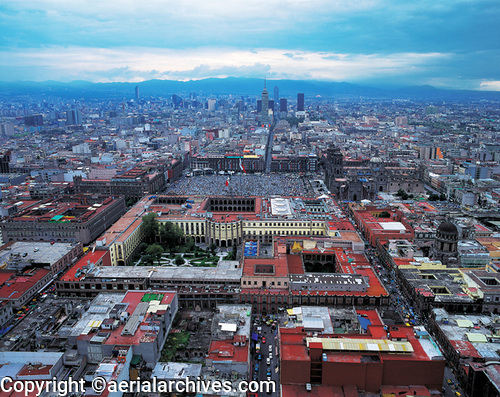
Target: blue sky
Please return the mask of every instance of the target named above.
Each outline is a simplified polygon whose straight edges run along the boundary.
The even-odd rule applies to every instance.
[[[121,81],[141,81],[154,78],[184,80],[212,77],[253,77],[275,79],[308,79],[350,82],[373,85],[431,85],[444,88],[500,90],[500,0],[488,0],[260,0],[1,0],[0,5],[0,81],[31,80],[56,80],[61,81],[84,80],[98,82]]]

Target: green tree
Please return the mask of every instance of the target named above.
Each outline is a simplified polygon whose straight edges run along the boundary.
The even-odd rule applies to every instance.
[[[439,200],[439,195],[434,193],[431,193],[429,196],[429,201],[435,201]]]
[[[164,246],[168,247],[171,251],[173,249],[181,243],[184,237],[184,233],[182,229],[177,225],[171,222],[166,222],[161,225],[160,232],[160,240]]]
[[[217,246],[216,245],[216,244],[212,242],[210,245],[209,249],[213,257],[215,255]]]
[[[159,229],[159,225],[157,219],[157,213],[150,213],[150,214],[143,216],[141,226],[144,237],[144,241],[148,244],[152,244],[156,243],[158,233]]]
[[[408,194],[403,189],[399,189],[397,193],[395,194],[400,197],[401,197],[402,200],[407,200],[408,198]]]
[[[185,261],[181,256],[177,256],[174,261],[174,263],[178,266],[182,265],[186,262]]]
[[[140,253],[144,253],[147,248],[148,248],[148,244],[144,242],[142,242],[139,246],[139,251]]]
[[[154,258],[157,259],[158,263],[159,266],[161,257],[164,252],[164,250],[162,246],[158,244],[151,244],[146,250],[146,254],[149,255]]]
[[[439,197],[439,200],[442,201],[446,201],[447,198],[445,194],[443,193],[441,193]]]
[[[386,211],[384,211],[380,213],[379,217],[382,218],[390,218],[390,213]]]

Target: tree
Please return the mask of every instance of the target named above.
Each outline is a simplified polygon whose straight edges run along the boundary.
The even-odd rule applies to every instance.
[[[174,263],[178,266],[182,265],[186,262],[185,261],[182,256],[177,256],[174,261]]]
[[[382,218],[390,218],[390,213],[388,211],[384,211],[380,213],[379,217]]]
[[[182,229],[177,225],[170,222],[166,222],[161,225],[160,230],[160,240],[163,245],[167,247],[171,250],[181,243],[181,242],[184,237],[184,233]]]
[[[446,201],[447,198],[445,194],[443,193],[441,193],[439,197],[439,200],[442,201]]]
[[[395,194],[400,197],[401,197],[402,200],[407,200],[408,198],[408,194],[403,189],[399,189],[397,193]]]
[[[146,250],[146,254],[151,256],[152,257],[157,259],[158,263],[159,266],[161,257],[164,252],[164,250],[162,246],[158,244],[151,244]]]
[[[429,196],[429,201],[435,201],[439,200],[439,195],[434,193],[431,193]]]
[[[212,242],[210,245],[209,249],[211,252],[213,257],[215,255],[217,246],[216,245],[216,244]]]
[[[159,225],[157,219],[157,213],[151,213],[142,217],[142,222],[141,226],[144,237],[145,242],[149,244],[153,244],[156,242],[159,229]]]

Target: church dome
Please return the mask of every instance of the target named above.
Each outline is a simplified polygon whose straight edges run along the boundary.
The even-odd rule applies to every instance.
[[[458,230],[456,226],[453,223],[446,221],[440,224],[438,228],[438,231],[442,233],[449,233],[458,234]]]
[[[370,162],[373,163],[381,163],[383,162],[381,158],[379,157],[375,157],[371,158]]]

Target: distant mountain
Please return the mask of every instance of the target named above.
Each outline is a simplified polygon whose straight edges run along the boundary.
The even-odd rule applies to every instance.
[[[248,78],[211,78],[201,80],[191,81],[151,80],[138,83],[94,83],[83,81],[75,81],[67,83],[54,81],[36,82],[25,81],[21,82],[0,82],[0,97],[5,99],[25,95],[47,97],[57,97],[69,99],[77,99],[82,98],[88,100],[113,99],[134,99],[135,86],[139,86],[141,98],[156,97],[170,98],[173,93],[185,98],[191,93],[201,94],[205,96],[215,95],[260,96],[265,83],[262,79]],[[279,86],[280,97],[296,97],[297,92],[304,93],[308,98],[318,97],[331,98],[350,97],[418,99],[479,99],[483,98],[500,100],[500,92],[445,90],[429,86],[423,86],[396,88],[379,88],[364,86],[343,82],[329,82],[310,80],[267,80],[267,89],[272,100],[275,86]]]

